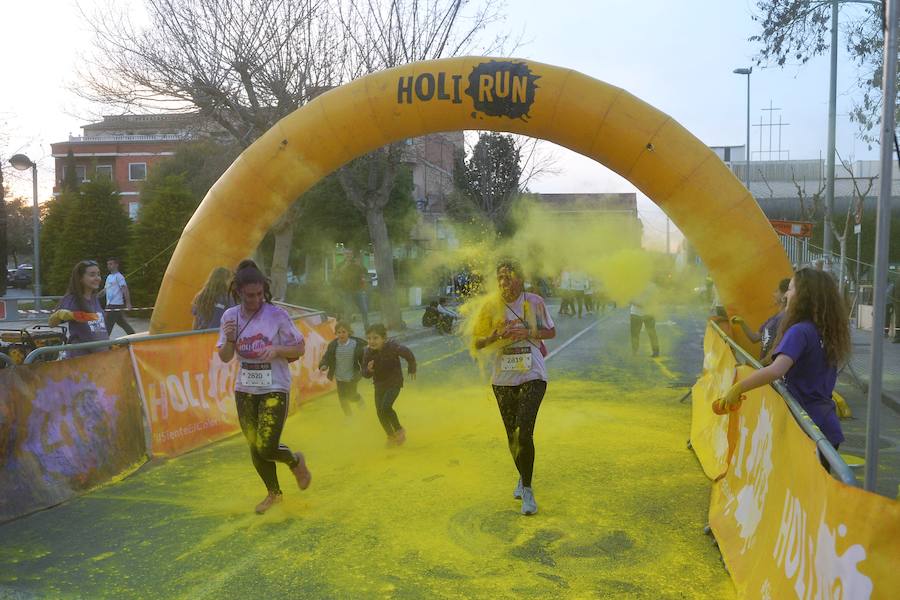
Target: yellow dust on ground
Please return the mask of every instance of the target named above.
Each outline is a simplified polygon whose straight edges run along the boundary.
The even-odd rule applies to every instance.
[[[525,518],[511,494],[517,480],[494,399],[472,365],[440,371],[432,381],[408,382],[395,405],[410,440],[402,449],[387,449],[371,403],[371,389],[360,385],[368,407],[346,421],[333,394],[314,401],[289,420],[281,441],[305,453],[314,478],[310,489],[300,493],[286,467],[278,466],[286,500],[261,517],[251,511],[266,492],[252,468],[243,440],[239,437],[141,471],[138,475],[63,506],[2,526],[5,548],[0,551],[0,590],[28,590],[38,597],[247,598],[732,598],[735,591],[709,538],[703,535],[710,487],[686,444],[690,413],[651,360],[639,367],[606,365],[603,377],[552,379],[538,422],[534,488],[540,511]]]

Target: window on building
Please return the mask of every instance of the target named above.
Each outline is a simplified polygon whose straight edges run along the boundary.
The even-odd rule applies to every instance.
[[[96,175],[97,179],[106,178],[104,179],[112,180],[113,176],[113,169],[112,165],[98,165],[96,168]]]
[[[142,181],[146,179],[147,175],[147,163],[129,163],[129,181]]]
[[[80,182],[86,182],[86,167],[82,165],[76,165],[75,169],[76,175],[76,179]],[[64,165],[63,170],[63,182],[68,174],[68,167]]]
[[[133,221],[137,220],[139,209],[140,203],[136,201],[131,201],[133,202],[129,202],[128,207],[129,218]]]

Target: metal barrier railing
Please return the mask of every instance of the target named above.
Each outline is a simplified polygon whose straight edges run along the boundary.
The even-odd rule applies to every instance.
[[[15,363],[11,357],[6,354],[0,352],[0,362],[4,362],[6,367],[16,367]]]
[[[814,442],[820,455],[824,457],[831,469],[831,473],[845,484],[858,487],[859,485],[855,475],[851,469],[798,402],[787,389],[781,381],[776,381],[770,385],[781,395],[790,411],[800,427]],[[724,332],[715,321],[710,321],[710,323],[719,336],[730,346],[740,362],[751,366],[758,370],[763,366],[751,355]]]
[[[41,356],[45,354],[75,350],[90,350],[120,346],[127,346],[132,344],[165,339],[170,339],[207,333],[218,332],[218,327],[213,329],[197,330],[148,335],[143,333],[136,333],[112,340],[104,340],[74,344],[67,344],[37,348],[28,354],[22,364],[31,364]],[[313,317],[326,315],[325,311],[315,311],[292,318],[296,320],[303,320]]]

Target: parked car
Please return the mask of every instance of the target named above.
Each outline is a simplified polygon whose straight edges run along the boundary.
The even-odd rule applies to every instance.
[[[17,269],[7,269],[6,281],[7,287],[11,287],[14,286],[14,281],[16,270]]]
[[[367,273],[371,287],[377,287],[378,283],[378,277],[377,273],[375,269],[368,269]]]
[[[33,280],[33,268],[29,265],[20,265],[15,272],[12,283],[15,288],[25,288],[32,284]]]

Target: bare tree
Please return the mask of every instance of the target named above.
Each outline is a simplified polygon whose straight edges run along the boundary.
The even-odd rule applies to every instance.
[[[520,135],[512,135],[521,160],[521,173],[519,185],[519,193],[527,193],[531,184],[543,177],[559,174],[560,170],[557,165],[558,157],[551,151],[547,149],[547,141]]]
[[[791,170],[792,181],[796,190],[800,208],[801,218],[807,221],[814,221],[816,220],[822,205],[822,196],[826,187],[824,180],[820,180],[818,189],[810,195],[806,190],[805,185],[801,185],[797,180],[795,172],[792,165]],[[823,232],[826,236],[829,232]]]
[[[855,201],[849,202],[842,232],[833,220],[831,224],[833,232],[840,245],[840,256],[839,285],[841,292],[843,292],[844,281],[846,270],[846,249],[849,231],[851,227],[851,217],[857,210],[861,214],[865,199],[871,191],[878,176],[868,177],[857,177],[853,171],[852,165],[837,153],[841,164],[852,181],[854,189],[853,197]],[[859,179],[868,179],[866,187],[862,190]],[[861,260],[858,255],[855,260]]]
[[[750,41],[760,43],[756,59],[757,64],[775,64],[781,67],[807,63],[811,58],[824,54],[830,50],[832,0],[755,0],[756,12],[751,16],[759,26],[758,33],[750,37]],[[859,124],[861,136],[870,146],[878,141],[877,135],[882,102],[881,79],[883,68],[883,14],[884,2],[871,2],[864,10],[843,11],[840,21],[846,53],[856,64],[856,88],[863,94],[854,99],[849,118]],[[900,103],[896,108],[900,113]]]
[[[125,113],[163,110],[176,113],[197,112],[203,123],[212,123],[245,148],[283,117],[296,110],[320,90],[339,83],[344,62],[340,32],[324,0],[143,0],[147,23],[136,26],[125,11],[113,4],[84,17],[94,31],[93,53],[86,57],[76,92],[84,98]],[[291,243],[294,211],[288,211],[274,227],[275,247],[272,265],[274,296],[283,298],[286,287],[287,260]]]
[[[769,193],[769,199],[774,198],[774,191],[767,178],[763,168],[757,168],[757,171],[761,179],[767,188]],[[794,182],[796,186],[796,179]]]
[[[336,11],[347,43],[346,75],[351,79],[370,73],[408,63],[458,55],[477,50],[486,53],[502,50],[508,38],[504,35],[496,36],[483,45],[478,40],[488,26],[500,19],[502,6],[497,3],[486,3],[465,14],[466,0],[335,0]],[[383,213],[395,181],[403,155],[403,142],[396,142],[368,155],[359,158],[343,168],[338,177],[349,200],[365,214],[374,250],[382,312],[387,325],[395,329],[405,327],[396,299],[392,244],[389,237]]]

